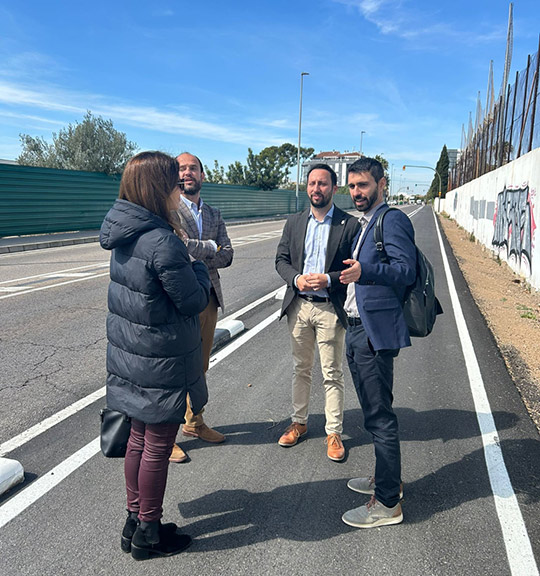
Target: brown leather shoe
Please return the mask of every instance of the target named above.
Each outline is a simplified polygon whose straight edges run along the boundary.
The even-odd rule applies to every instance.
[[[285,431],[278,441],[278,445],[285,447],[291,447],[297,444],[299,438],[307,433],[307,425],[293,422]]]
[[[212,429],[203,423],[202,425],[196,427],[192,426],[183,425],[182,430],[183,435],[188,436],[196,437],[204,441],[211,443],[220,443],[224,442],[226,437],[222,434],[216,430]]]
[[[339,434],[335,433],[328,435],[325,442],[327,445],[327,454],[328,458],[334,461],[342,461],[345,456],[345,450]]]
[[[185,462],[188,458],[187,454],[176,444],[174,444],[173,447],[169,460],[170,462],[179,463]]]

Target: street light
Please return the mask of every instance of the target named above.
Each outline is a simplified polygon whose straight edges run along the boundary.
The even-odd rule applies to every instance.
[[[427,166],[407,165],[403,165],[403,172],[407,167],[418,168],[429,169],[433,171],[437,174],[439,182],[439,198],[441,198],[442,184],[441,176],[440,175],[434,168]]]
[[[361,131],[360,148],[360,155],[364,154],[363,153],[363,143],[362,145],[363,139],[363,134],[367,132],[364,131]]]
[[[296,195],[295,212],[298,212],[299,181],[300,175],[300,158],[301,136],[301,131],[302,109],[303,85],[303,77],[310,74],[306,72],[302,72],[301,75],[300,100],[299,113],[299,120],[298,139],[297,162],[297,167],[296,190]]]

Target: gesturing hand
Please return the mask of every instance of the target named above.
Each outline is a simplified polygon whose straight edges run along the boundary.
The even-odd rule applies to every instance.
[[[341,271],[340,278],[339,278],[341,283],[345,284],[349,284],[358,281],[361,275],[361,266],[359,262],[353,259],[347,259],[342,262],[349,267]]]

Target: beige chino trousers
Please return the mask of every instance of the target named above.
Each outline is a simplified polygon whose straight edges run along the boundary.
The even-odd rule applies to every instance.
[[[326,434],[342,434],[344,395],[344,379],[342,365],[344,347],[345,329],[339,319],[331,302],[313,303],[296,296],[287,312],[287,320],[291,335],[293,366],[292,399],[293,407],[292,422],[307,424],[309,402],[312,379],[312,370],[314,361],[315,345],[318,346],[325,393]]]

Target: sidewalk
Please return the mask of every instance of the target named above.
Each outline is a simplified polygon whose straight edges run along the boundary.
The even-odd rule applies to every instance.
[[[99,229],[92,230],[29,235],[22,236],[0,237],[0,254],[19,252],[32,250],[71,245],[98,242],[99,240]],[[232,226],[240,224],[247,224],[285,219],[288,215],[280,215],[278,216],[229,220],[225,221],[227,226]]]
[[[89,231],[81,231],[21,236],[4,237],[0,238],[0,254],[17,252],[48,248],[78,244],[96,242],[99,240],[99,230],[93,230]]]

